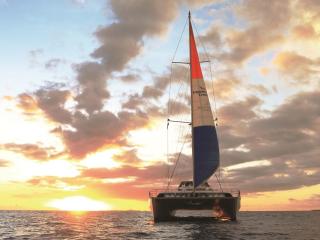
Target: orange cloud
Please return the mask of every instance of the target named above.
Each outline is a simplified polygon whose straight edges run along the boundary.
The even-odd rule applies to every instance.
[[[293,80],[303,83],[305,83],[309,82],[312,78],[314,76],[318,74],[320,70],[319,68],[320,66],[320,59],[314,60],[308,58],[304,56],[297,54],[293,52],[282,52],[277,55],[273,61],[273,62],[276,66],[280,72],[287,76],[289,76],[293,78]]]
[[[24,114],[28,115],[32,115],[38,113],[39,109],[36,99],[33,96],[26,93],[21,93],[23,94],[19,94],[17,98],[18,104],[17,102],[17,107],[23,110]]]
[[[6,160],[2,159],[0,159],[0,169],[2,167],[6,167],[10,166],[10,162]]]
[[[2,149],[8,151],[15,152],[19,154],[21,154],[30,159],[41,161],[43,161],[55,159],[60,156],[64,154],[64,152],[58,152],[52,147],[42,147],[35,144],[21,144],[11,143],[8,143],[0,145],[0,149]]]
[[[260,68],[260,73],[264,76],[268,75],[270,71],[270,69],[265,67],[261,67],[263,68]]]
[[[292,31],[293,36],[296,38],[308,40],[309,39],[313,39],[319,37],[317,33],[316,33],[314,28],[312,24],[301,24],[303,25],[298,25],[293,28]]]

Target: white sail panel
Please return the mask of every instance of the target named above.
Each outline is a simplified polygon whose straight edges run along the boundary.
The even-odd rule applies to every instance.
[[[201,77],[197,79],[192,79],[192,107],[193,105],[192,113],[193,127],[204,126],[214,126],[214,122],[212,113],[209,101],[207,92],[204,81]]]

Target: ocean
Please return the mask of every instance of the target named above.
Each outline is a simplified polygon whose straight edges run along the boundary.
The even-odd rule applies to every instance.
[[[227,240],[242,239],[255,239],[259,240],[266,239],[283,240],[287,239],[302,240],[320,240],[320,211],[292,212],[240,212],[238,216],[238,221],[234,222],[204,221],[187,221],[181,222],[153,223],[151,212],[127,211],[119,211],[76,213],[56,211],[0,211],[0,239],[37,239],[41,240],[50,239],[109,239],[113,240],[122,239],[219,239]]]

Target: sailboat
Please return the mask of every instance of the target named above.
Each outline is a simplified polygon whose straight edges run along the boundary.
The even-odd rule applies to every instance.
[[[154,221],[157,222],[175,220],[182,218],[207,217],[219,219],[235,221],[237,218],[237,214],[240,208],[240,190],[227,191],[222,189],[215,190],[208,184],[207,180],[219,169],[220,159],[219,147],[215,121],[213,117],[199,59],[197,48],[193,31],[190,11],[188,17],[189,25],[189,53],[190,79],[191,103],[191,114],[192,140],[193,181],[182,181],[176,190],[167,189],[153,190],[149,191],[149,196],[153,213]]]

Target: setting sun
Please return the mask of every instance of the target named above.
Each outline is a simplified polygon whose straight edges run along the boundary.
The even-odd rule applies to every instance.
[[[82,196],[75,196],[71,197],[67,197],[62,199],[56,199],[49,202],[48,205],[49,206],[59,210],[68,211],[97,211],[112,210],[111,206],[101,201],[93,200],[89,198]]]

